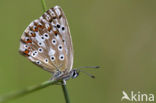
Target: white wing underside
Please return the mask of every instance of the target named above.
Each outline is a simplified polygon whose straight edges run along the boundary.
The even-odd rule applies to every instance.
[[[23,54],[32,62],[36,64],[46,70],[52,73],[56,73],[58,71],[68,72],[71,71],[73,64],[73,51],[72,40],[67,20],[63,11],[59,6],[55,6],[55,7],[50,9],[43,14],[40,18],[35,20],[29,24],[29,25],[24,32],[21,37],[21,39],[19,51]]]

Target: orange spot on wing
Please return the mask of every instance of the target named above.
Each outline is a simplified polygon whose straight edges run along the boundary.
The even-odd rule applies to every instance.
[[[31,36],[34,37],[37,35],[34,33],[32,33]]]
[[[42,28],[43,30],[44,26],[42,25],[38,25],[37,28]]]
[[[49,27],[48,30],[49,32],[51,29],[51,27]]]
[[[25,55],[30,56],[28,55],[29,51],[29,50],[26,49],[24,52]]]
[[[37,26],[34,30],[36,33],[38,31],[38,27]]]
[[[28,43],[32,43],[32,41],[30,40],[25,41],[26,45]]]
[[[25,31],[25,36],[28,37],[29,37],[29,34],[26,32]]]
[[[54,34],[58,34],[58,31],[54,31]]]

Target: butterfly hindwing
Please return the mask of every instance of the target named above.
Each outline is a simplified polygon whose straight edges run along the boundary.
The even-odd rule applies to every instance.
[[[71,37],[70,32],[67,21],[65,15],[63,11],[59,6],[55,6],[55,7],[50,9],[46,12],[38,19],[35,20],[31,23],[29,25],[24,32],[21,37],[20,48],[20,52],[26,56],[29,60],[46,70],[52,73],[54,73],[59,70],[60,71],[68,71],[68,72],[72,69],[73,61],[73,50]]]

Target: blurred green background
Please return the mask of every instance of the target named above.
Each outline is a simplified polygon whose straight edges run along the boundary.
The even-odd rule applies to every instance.
[[[67,85],[71,101],[71,103],[121,103],[122,89],[128,92],[132,91],[144,93],[152,93],[156,95],[156,45],[156,0],[46,0],[48,8],[50,8],[56,5],[60,5],[63,9],[67,17],[71,31],[74,47],[74,67],[85,66],[91,66],[98,65],[102,66],[102,70],[89,70],[89,72],[95,75],[97,79],[92,79],[81,73],[79,77],[73,80],[68,80]],[[49,79],[52,75],[45,71],[44,71],[29,61],[18,53],[19,43],[21,35],[30,22],[39,17],[43,14],[43,12],[40,0],[1,0],[0,3],[0,37],[0,59],[1,57],[0,66],[0,95],[4,94],[8,92],[21,89],[33,85],[38,84]],[[57,85],[55,86],[51,86],[16,100],[10,101],[10,103],[65,103],[62,91],[61,86]]]

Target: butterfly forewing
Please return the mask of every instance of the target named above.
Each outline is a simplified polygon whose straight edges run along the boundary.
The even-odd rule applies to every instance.
[[[38,19],[35,20],[29,24],[29,25],[24,32],[21,37],[20,48],[20,52],[24,55],[31,61],[46,70],[52,73],[56,73],[56,71],[64,71],[68,72],[71,71],[73,63],[73,52],[72,41],[69,28],[68,25],[67,20],[63,11],[59,6],[55,6],[55,7],[50,9],[46,12]]]

